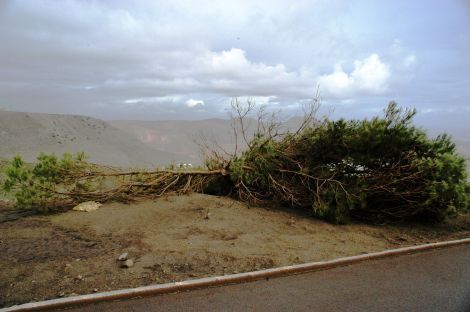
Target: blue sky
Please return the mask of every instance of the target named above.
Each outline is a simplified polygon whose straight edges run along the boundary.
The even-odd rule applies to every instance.
[[[293,113],[301,102],[309,101],[319,89],[324,107],[335,109],[335,115],[347,117],[363,117],[380,112],[391,99],[404,106],[416,107],[420,112],[423,123],[432,124],[445,115],[443,127],[465,127],[470,113],[470,2],[463,0],[437,1],[247,1],[90,1],[51,1],[26,1],[3,1],[0,6],[0,108],[23,111],[84,114],[107,119],[182,119],[224,117],[231,97],[251,98],[274,109]]]

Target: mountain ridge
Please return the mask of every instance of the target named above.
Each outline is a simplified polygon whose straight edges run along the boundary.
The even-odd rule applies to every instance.
[[[67,152],[73,153],[83,151],[89,156],[90,161],[103,164],[127,167],[139,166],[144,167],[153,167],[159,165],[165,165],[171,162],[181,160],[178,155],[155,148],[144,144],[131,135],[116,128],[105,121],[87,116],[16,112],[10,111],[0,111],[0,157],[10,158],[18,154],[28,161],[34,161],[37,155],[41,152],[61,154]]]

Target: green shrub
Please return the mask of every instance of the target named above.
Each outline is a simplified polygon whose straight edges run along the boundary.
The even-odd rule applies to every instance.
[[[57,208],[64,196],[61,195],[62,191],[70,191],[70,187],[77,191],[87,189],[87,185],[81,183],[77,180],[77,176],[84,174],[89,165],[85,160],[85,156],[82,152],[75,155],[68,154],[64,154],[61,160],[54,155],[49,155],[42,153],[38,156],[36,165],[31,165],[24,162],[20,156],[16,156],[5,170],[5,176],[2,189],[7,193],[13,194],[16,200],[16,207],[21,208],[30,208],[44,211]]]
[[[231,177],[243,199],[266,200],[275,200],[290,206],[311,209],[315,215],[333,222],[343,223],[352,218],[375,222],[384,222],[414,219],[439,221],[459,210],[468,209],[468,188],[466,184],[465,160],[456,154],[455,146],[447,135],[441,135],[434,139],[428,138],[425,132],[411,124],[415,110],[402,110],[393,101],[388,107],[384,117],[376,117],[369,120],[325,120],[317,125],[295,134],[286,134],[280,140],[258,134],[250,144],[249,149],[234,159],[231,165]]]

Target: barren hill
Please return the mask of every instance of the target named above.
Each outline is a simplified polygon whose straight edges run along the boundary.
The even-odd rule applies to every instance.
[[[173,153],[163,151],[140,142],[137,138],[130,134],[122,131],[101,120],[82,116],[46,114],[0,111],[0,157],[10,158],[18,154],[22,155],[27,161],[33,161],[40,152],[61,154],[65,152],[76,152],[83,151],[89,156],[91,161],[99,163],[127,167],[132,166],[147,167],[159,165],[165,165],[173,161],[185,161]]]
[[[134,136],[140,141],[152,147],[178,154],[183,158],[189,158],[193,164],[201,164],[201,145],[205,144],[212,148],[229,153],[233,153],[235,149],[235,139],[233,126],[230,120],[226,119],[206,119],[204,120],[164,120],[146,121],[130,120],[110,121],[109,123],[117,128]],[[292,118],[283,123],[279,128],[280,133],[289,130],[297,129],[302,122],[302,118]],[[257,127],[257,123],[255,119],[247,118],[245,121],[247,139],[250,140],[253,136]],[[245,146],[241,133],[239,125],[236,126],[238,134],[237,140],[239,149]]]
[[[201,155],[200,144],[206,143],[212,146],[215,142],[221,147],[227,150],[227,152],[233,152],[234,143],[230,122],[223,119],[209,119],[205,120],[193,120],[151,121],[110,121],[110,124],[135,137],[143,143],[149,146],[174,153],[194,164],[201,164]]]

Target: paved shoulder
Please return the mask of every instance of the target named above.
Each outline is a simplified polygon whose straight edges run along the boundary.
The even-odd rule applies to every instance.
[[[470,311],[470,245],[466,245],[401,256],[364,262],[348,266],[322,271],[258,281],[244,284],[226,286],[131,300],[99,303],[66,310],[70,311],[427,311]]]

